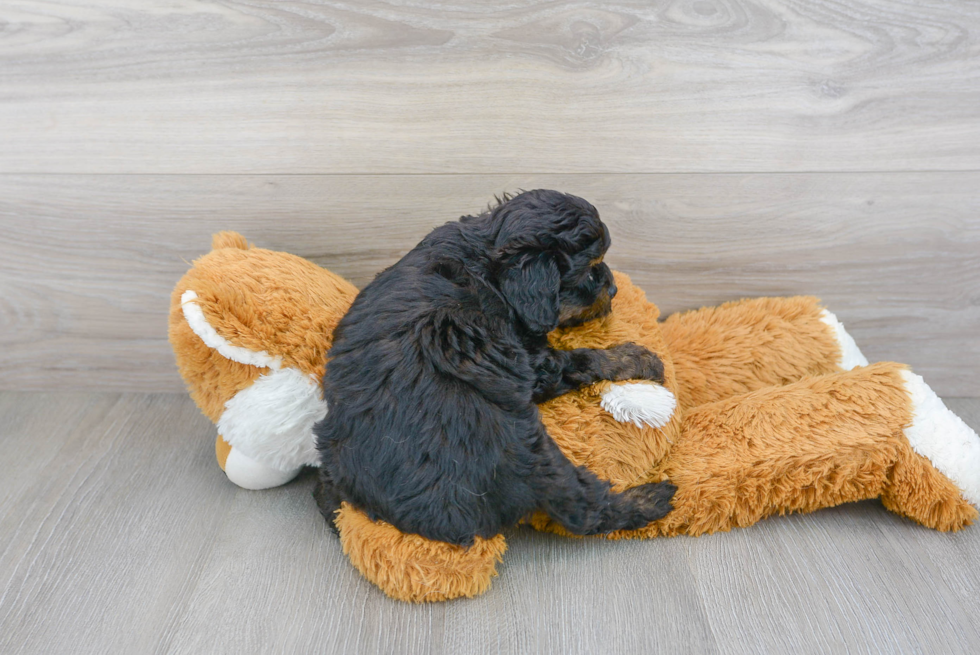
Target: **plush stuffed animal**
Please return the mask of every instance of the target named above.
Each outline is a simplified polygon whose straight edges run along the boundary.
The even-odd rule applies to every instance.
[[[749,526],[770,515],[813,510],[878,497],[886,508],[936,530],[957,530],[974,521],[980,502],[980,437],[948,409],[920,377],[895,362],[869,365],[837,319],[810,297],[755,299],[674,315],[660,323],[658,310],[625,275],[616,273],[617,293],[611,315],[576,328],[557,330],[549,337],[556,348],[601,348],[624,342],[640,343],[658,354],[665,364],[666,382],[599,383],[540,405],[541,418],[567,457],[621,488],[667,479],[677,486],[670,515],[639,530],[611,533],[608,539],[701,534]],[[300,257],[253,248],[234,232],[215,235],[212,252],[198,260],[173,291],[169,333],[181,374],[200,409],[218,425],[217,461],[234,483],[253,490],[284,484],[305,465],[317,465],[310,427],[327,411],[317,385],[329,349],[331,332],[357,293],[348,282]],[[345,552],[358,570],[393,598],[417,602],[478,595],[487,589],[506,548],[502,534],[463,548],[404,533],[345,504],[333,517]],[[542,514],[527,519],[537,529],[565,533]]]

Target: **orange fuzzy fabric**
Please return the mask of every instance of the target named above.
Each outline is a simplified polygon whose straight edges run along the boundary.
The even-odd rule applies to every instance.
[[[498,535],[490,539],[476,538],[475,543],[467,548],[429,540],[417,535],[403,533],[387,523],[381,521],[373,522],[363,513],[343,502],[335,521],[340,533],[343,551],[359,571],[392,598],[412,602],[440,601],[460,597],[473,597],[487,590],[506,549],[504,535]]]
[[[226,232],[215,235],[211,252],[195,261],[194,266],[178,283],[171,297],[169,338],[177,358],[178,367],[192,397],[208,418],[217,423],[227,401],[239,391],[251,385],[266,369],[229,360],[207,346],[191,329],[183,317],[181,296],[188,288],[196,292],[198,304],[208,322],[220,336],[236,346],[282,358],[282,365],[319,377],[322,373],[333,330],[356,296],[357,289],[346,280],[301,257],[250,247],[240,235]]]
[[[822,309],[815,297],[799,296],[783,298],[763,298],[730,302],[722,305],[671,315],[662,325],[663,335],[678,371],[679,400],[685,407],[695,407],[751,391],[795,382],[805,376],[839,372],[840,350],[833,332],[820,318]]]
[[[220,434],[216,438],[215,446],[216,458],[220,468],[224,471],[226,467],[226,463],[229,455],[230,455],[232,448],[224,439]]]
[[[611,538],[698,535],[750,525],[770,515],[814,510],[856,500],[880,497],[887,508],[937,530],[957,530],[978,516],[950,480],[912,449],[902,431],[911,423],[910,399],[902,384],[900,364],[882,363],[842,373],[837,364],[841,355],[833,330],[821,321],[818,300],[806,297],[747,300],[675,315],[659,323],[659,311],[625,275],[616,273],[618,291],[611,316],[549,335],[557,348],[604,347],[633,340],[656,352],[665,363],[665,385],[679,401],[673,418],[659,430],[616,421],[600,407],[601,394],[611,386],[606,381],[541,404],[541,419],[566,456],[621,488],[668,478],[678,487],[671,515],[642,529],[607,535]],[[333,329],[357,293],[344,279],[298,257],[249,247],[241,235],[216,234],[213,251],[198,260],[176,287],[171,301],[170,336],[181,373],[201,410],[216,423],[227,401],[267,370],[231,361],[207,347],[185,322],[179,300],[185,289],[193,289],[209,323],[231,344],[281,357],[284,365],[320,375]],[[501,534],[466,549],[404,533],[345,504],[335,518],[344,551],[358,570],[394,599],[419,602],[474,596],[487,590],[507,547]],[[538,529],[566,533],[540,513],[528,520]],[[219,462],[229,454],[219,435],[215,448]]]

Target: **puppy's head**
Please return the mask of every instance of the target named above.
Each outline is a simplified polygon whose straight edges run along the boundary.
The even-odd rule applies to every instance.
[[[559,326],[572,326],[608,314],[616,289],[611,271],[602,260],[610,244],[609,232],[592,205],[579,197],[548,190],[534,190],[506,199],[491,211],[490,222],[494,241],[497,284],[502,294],[529,331],[536,333],[546,333]]]

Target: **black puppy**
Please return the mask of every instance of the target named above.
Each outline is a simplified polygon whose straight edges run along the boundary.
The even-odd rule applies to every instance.
[[[569,461],[545,431],[535,404],[598,380],[650,379],[663,382],[663,364],[655,354],[633,343],[604,350],[552,350],[545,335],[558,326],[573,325],[608,314],[616,289],[610,269],[602,261],[611,239],[595,208],[581,198],[539,189],[508,198],[490,211],[436,228],[419,245],[363,289],[336,328],[323,383],[328,414],[314,429],[321,458],[320,481],[314,495],[330,525],[342,500],[405,532],[459,545],[470,545],[477,535],[488,539],[539,508],[573,533],[585,535],[637,528],[667,515],[675,488],[668,483],[647,484],[614,494],[609,483]]]

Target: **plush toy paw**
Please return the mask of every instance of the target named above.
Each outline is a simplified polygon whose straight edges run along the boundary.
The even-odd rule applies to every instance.
[[[602,395],[601,407],[620,422],[633,424],[639,427],[659,428],[667,424],[673,416],[677,402],[673,393],[663,386],[646,382],[631,383],[614,385]]]
[[[233,448],[246,450],[252,458],[271,467],[286,471],[298,470],[304,465],[318,466],[319,460],[312,431],[314,423],[326,416],[327,408],[316,380],[293,367],[272,368],[256,379],[251,386],[240,391],[227,401],[217,424],[218,431]]]

